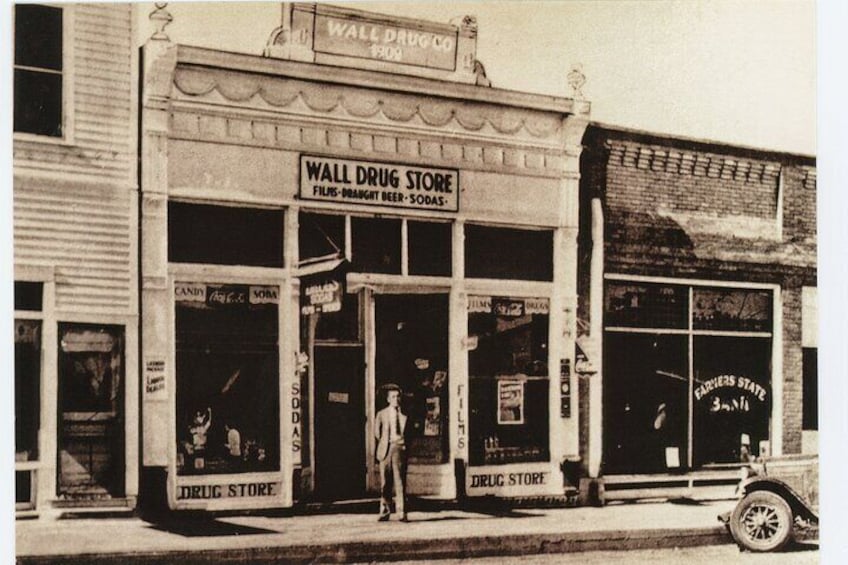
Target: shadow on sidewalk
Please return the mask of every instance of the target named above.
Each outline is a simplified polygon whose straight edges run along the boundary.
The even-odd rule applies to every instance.
[[[149,524],[152,529],[169,533],[180,535],[184,537],[208,537],[271,534],[279,533],[277,531],[223,522],[213,518],[188,518],[186,519],[172,519]]]

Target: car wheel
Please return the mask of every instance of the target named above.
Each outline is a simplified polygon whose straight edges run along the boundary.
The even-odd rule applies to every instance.
[[[768,491],[755,491],[745,496],[737,505],[731,515],[730,524],[731,533],[735,541],[742,547],[751,551],[762,552],[778,550],[785,546],[792,538],[793,516],[791,509],[785,500],[778,495]]]

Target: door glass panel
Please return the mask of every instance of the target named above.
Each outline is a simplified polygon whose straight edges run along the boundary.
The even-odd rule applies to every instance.
[[[444,294],[428,295],[384,295],[376,297],[376,411],[386,407],[386,399],[381,387],[391,382],[402,387],[402,410],[409,417],[406,433],[408,440],[407,454],[411,463],[444,463],[448,459],[448,296]]]
[[[60,496],[71,498],[99,498],[124,495],[124,424],[123,405],[125,372],[124,367],[124,327],[81,324],[59,324],[59,378],[60,382],[59,415],[59,460],[58,491]]]

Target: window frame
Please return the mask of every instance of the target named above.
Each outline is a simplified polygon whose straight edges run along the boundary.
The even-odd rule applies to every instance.
[[[771,342],[771,353],[770,392],[772,405],[769,414],[769,428],[768,447],[770,454],[782,454],[783,412],[783,365],[782,361],[783,349],[782,329],[783,325],[782,309],[783,303],[781,286],[777,284],[732,280],[715,280],[636,275],[617,273],[605,273],[603,279],[603,301],[602,309],[606,307],[607,284],[675,285],[688,287],[688,300],[689,322],[687,328],[679,329],[648,327],[627,327],[607,325],[605,311],[603,312],[602,331],[604,336],[607,332],[624,333],[650,333],[688,336],[690,363],[690,374],[689,409],[688,468],[693,471],[693,435],[692,431],[694,370],[693,365],[693,339],[698,336],[716,336],[766,338]],[[693,299],[695,290],[704,288],[714,290],[721,289],[751,291],[765,291],[771,293],[771,331],[722,330],[696,329],[692,322]],[[710,468],[709,464],[702,468]]]
[[[42,284],[42,310],[14,310],[13,320],[24,320],[39,321],[41,325],[41,354],[39,394],[39,430],[49,429],[54,416],[45,412],[45,400],[52,393],[45,388],[52,385],[43,377],[56,370],[56,357],[49,354],[48,342],[53,343],[57,337],[54,313],[54,272],[52,267],[46,267],[23,265],[15,265],[14,282],[32,282]],[[15,503],[15,511],[24,513],[38,511],[40,500],[50,496],[50,485],[54,479],[44,472],[44,466],[48,463],[55,452],[56,446],[48,435],[42,441],[42,435],[39,431],[38,442],[38,458],[31,461],[15,461],[14,472],[30,472],[30,502]]]
[[[75,141],[75,117],[74,82],[75,76],[73,65],[75,58],[75,37],[74,33],[75,21],[75,8],[73,4],[60,4],[47,2],[38,4],[61,10],[62,24],[62,83],[61,118],[60,122],[61,130],[61,136],[55,136],[15,131],[12,124],[13,141],[33,141],[55,145],[73,145]],[[12,50],[12,82],[14,86],[14,74],[17,68],[14,62],[14,44]],[[12,9],[12,32],[14,33],[15,10]]]

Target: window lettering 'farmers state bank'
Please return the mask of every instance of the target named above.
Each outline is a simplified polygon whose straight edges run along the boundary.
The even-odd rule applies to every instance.
[[[347,203],[445,211],[458,211],[459,175],[458,170],[429,168],[393,164],[346,160],[307,156],[301,156],[300,169],[300,197],[304,199]]]

